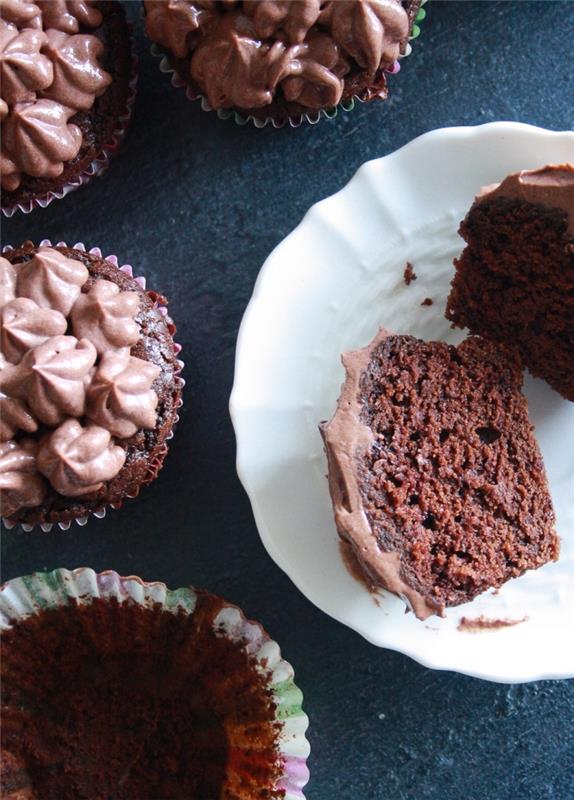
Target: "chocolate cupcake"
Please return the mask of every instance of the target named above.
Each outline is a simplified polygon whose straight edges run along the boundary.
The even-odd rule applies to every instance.
[[[0,163],[3,214],[10,216],[18,209],[28,212],[38,205],[44,206],[56,197],[61,197],[103,171],[124,136],[135,97],[136,67],[124,11],[118,1],[68,0],[2,0],[0,11],[1,90],[0,111],[2,137]]]
[[[216,596],[188,587],[170,591],[161,583],[146,583],[135,577],[123,578],[113,572],[95,573],[87,568],[73,571],[62,570],[15,579],[0,590],[0,626],[2,630],[2,798],[76,800],[81,797],[102,797],[118,800],[255,800],[304,800],[301,790],[309,777],[305,762],[309,749],[305,736],[308,720],[301,707],[302,695],[293,682],[293,670],[259,624],[247,621],[240,610]]]
[[[103,517],[107,506],[119,507],[126,497],[135,497],[142,486],[155,479],[163,463],[181,402],[181,363],[177,357],[180,347],[173,342],[175,327],[166,312],[166,298],[145,288],[145,281],[133,278],[131,266],[118,267],[115,256],[102,257],[100,249],[87,250],[79,244],[72,248],[61,243],[53,248],[47,240],[37,247],[28,241],[16,249],[6,249],[0,261],[0,501],[3,517],[10,523],[50,528],[53,522],[67,528],[73,519],[83,525],[90,513]]]
[[[286,123],[297,125],[304,119],[316,123],[323,112],[330,116],[338,106],[349,108],[356,98],[364,102],[388,96],[387,74],[399,71],[398,59],[407,52],[409,35],[419,30],[414,23],[421,5],[421,0],[267,0],[144,0],[146,33],[167,55],[161,69],[174,72],[175,85],[185,85],[191,98],[202,97],[204,108],[217,110],[223,116],[235,113],[238,122],[253,120],[258,127],[271,120],[277,128]]]

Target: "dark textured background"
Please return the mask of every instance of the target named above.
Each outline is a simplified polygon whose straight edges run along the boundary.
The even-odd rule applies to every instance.
[[[223,595],[263,622],[294,666],[311,721],[310,800],[571,800],[574,796],[574,682],[550,682],[510,687],[425,669],[399,654],[377,649],[315,609],[268,558],[259,540],[248,501],[236,476],[234,436],[226,407],[232,383],[235,335],[260,266],[271,249],[294,227],[311,204],[339,189],[365,160],[386,154],[423,132],[437,127],[515,119],[554,129],[574,128],[574,2],[434,2],[400,74],[391,80],[392,99],[310,127],[277,131],[238,127],[204,112],[171,87],[149,54],[135,2],[131,4],[141,60],[141,77],[133,127],[124,150],[104,178],[45,209],[3,223],[3,241],[14,244],[44,237],[101,246],[148,277],[148,285],[169,295],[186,361],[187,400],[169,458],[158,480],[124,509],[69,532],[2,532],[3,580],[36,570],[87,565],[166,581],[172,587],[191,582]]]

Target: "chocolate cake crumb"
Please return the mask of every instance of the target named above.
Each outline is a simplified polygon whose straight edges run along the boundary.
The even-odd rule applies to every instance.
[[[518,351],[472,336],[456,347],[381,331],[368,347],[344,355],[347,376],[334,418],[321,428],[329,463],[329,483],[339,535],[350,545],[370,581],[403,597],[421,619],[469,601],[486,590],[558,558],[559,546],[553,509],[542,459],[528,415],[527,401],[521,391],[522,371]]]
[[[524,364],[534,376],[542,378],[567,399],[574,400],[574,167],[569,164],[509,176],[497,187],[479,195],[460,226],[459,232],[468,245],[454,263],[456,270],[447,304],[445,316],[453,325],[492,339],[518,347]]]
[[[404,281],[407,286],[410,286],[411,282],[417,279],[417,276],[411,263],[412,262],[406,262],[404,270]]]
[[[526,616],[520,619],[493,619],[487,618],[481,615],[480,617],[471,619],[464,616],[460,619],[457,629],[462,632],[473,633],[478,633],[490,630],[497,630],[517,625],[527,621],[530,617]]]
[[[24,619],[2,633],[2,793],[16,789],[30,792],[23,796],[45,800],[74,800],[99,797],[120,800],[197,800],[232,797],[240,799],[285,797],[278,785],[283,768],[278,746],[280,730],[268,672],[260,668],[244,644],[217,633],[213,623],[224,601],[200,591],[194,613],[173,613],[158,605],[150,609],[132,602],[97,598],[88,604],[48,609]]]
[[[427,297],[421,302],[421,306],[432,306],[433,304],[433,302],[432,298],[428,297]]]

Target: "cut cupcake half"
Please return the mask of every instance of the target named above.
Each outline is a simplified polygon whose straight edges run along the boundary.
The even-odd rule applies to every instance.
[[[343,355],[346,378],[333,419],[321,427],[329,466],[329,483],[339,535],[348,543],[358,564],[372,584],[400,595],[420,619],[469,601],[486,590],[558,558],[559,542],[554,525],[554,514],[542,459],[529,418],[526,400],[521,391],[522,373],[518,351],[472,336],[457,347],[381,331],[367,347]]]

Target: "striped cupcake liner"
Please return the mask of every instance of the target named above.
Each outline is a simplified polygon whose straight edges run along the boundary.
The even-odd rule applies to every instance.
[[[122,507],[123,502],[107,504],[91,511],[89,515],[62,522],[52,523],[42,523],[38,525],[24,524],[2,517],[2,523],[8,531],[17,526],[28,532],[38,527],[45,532],[50,532],[56,524],[63,531],[70,530],[72,522],[82,527],[86,525],[91,516],[100,519],[105,518],[108,508],[116,510]],[[134,277],[132,266],[128,264],[120,265],[117,256],[113,255],[103,256],[100,247],[87,248],[84,243],[78,241],[72,248],[105,260],[133,279],[145,292],[146,288],[146,277]],[[138,496],[141,488],[154,480],[161,468],[168,448],[166,443],[158,468],[150,473],[150,478],[138,487],[138,491],[132,494],[126,495],[126,499],[132,499]],[[181,375],[185,365],[181,359],[177,358],[176,362],[177,366],[174,381],[177,388],[182,391],[185,385],[185,381]],[[167,302],[166,304],[153,292],[153,306],[163,318],[168,316]],[[38,245],[49,247],[68,247],[66,242],[61,241],[53,245],[50,239],[43,239]],[[168,443],[173,437],[175,428],[179,420],[179,413],[174,418],[174,424],[166,440]],[[181,354],[182,346],[174,341],[174,350],[177,357]],[[7,245],[2,248],[2,253],[8,252],[14,249],[12,245]],[[178,410],[182,407],[184,401],[180,398],[177,405]]]
[[[36,196],[29,200],[9,206],[2,205],[1,210],[3,216],[10,218],[18,211],[29,215],[36,207],[46,208],[54,199],[61,199],[70,193],[87,184],[94,178],[103,175],[109,167],[111,159],[117,152],[123,143],[131,122],[137,92],[138,72],[139,59],[136,54],[135,44],[131,30],[128,26],[131,37],[131,57],[130,74],[125,111],[117,118],[115,127],[108,142],[104,144],[100,152],[80,174],[73,179],[53,188],[41,195]]]
[[[59,608],[70,605],[88,605],[97,597],[121,603],[132,602],[147,608],[157,608],[158,604],[167,612],[193,614],[196,608],[197,592],[192,586],[169,590],[162,582],[147,582],[135,576],[123,577],[113,571],[97,573],[88,567],[74,570],[58,569],[48,573],[37,573],[8,581],[0,590],[0,631],[5,631],[18,622],[43,610]],[[242,647],[253,660],[254,667],[266,678],[275,709],[275,724],[278,728],[278,755],[282,770],[275,786],[261,788],[278,794],[285,800],[305,800],[303,790],[310,777],[306,762],[311,748],[305,735],[309,720],[302,708],[303,695],[294,682],[294,671],[290,664],[282,659],[278,644],[271,640],[259,623],[247,620],[240,609],[232,605],[225,605],[212,622],[215,636],[225,637]]]
[[[299,116],[281,120],[277,120],[272,117],[261,119],[252,115],[245,116],[233,109],[213,109],[205,96],[195,91],[189,84],[185,82],[171,65],[166,50],[156,43],[152,43],[150,50],[153,57],[160,59],[159,68],[161,72],[171,76],[171,85],[178,89],[184,89],[187,99],[194,102],[199,100],[202,110],[207,112],[214,111],[220,119],[227,120],[232,119],[239,127],[251,124],[260,129],[270,125],[278,130],[288,124],[291,128],[297,128],[306,123],[314,125],[324,119],[335,119],[340,112],[348,112],[353,110],[357,104],[367,102],[356,95],[332,108],[327,109],[313,110]],[[426,16],[426,11],[423,7],[429,0],[421,0],[421,5],[416,16],[405,51],[393,65],[384,71],[392,76],[400,71],[400,60],[411,54],[412,50],[411,42],[419,36],[421,31],[420,24]]]

